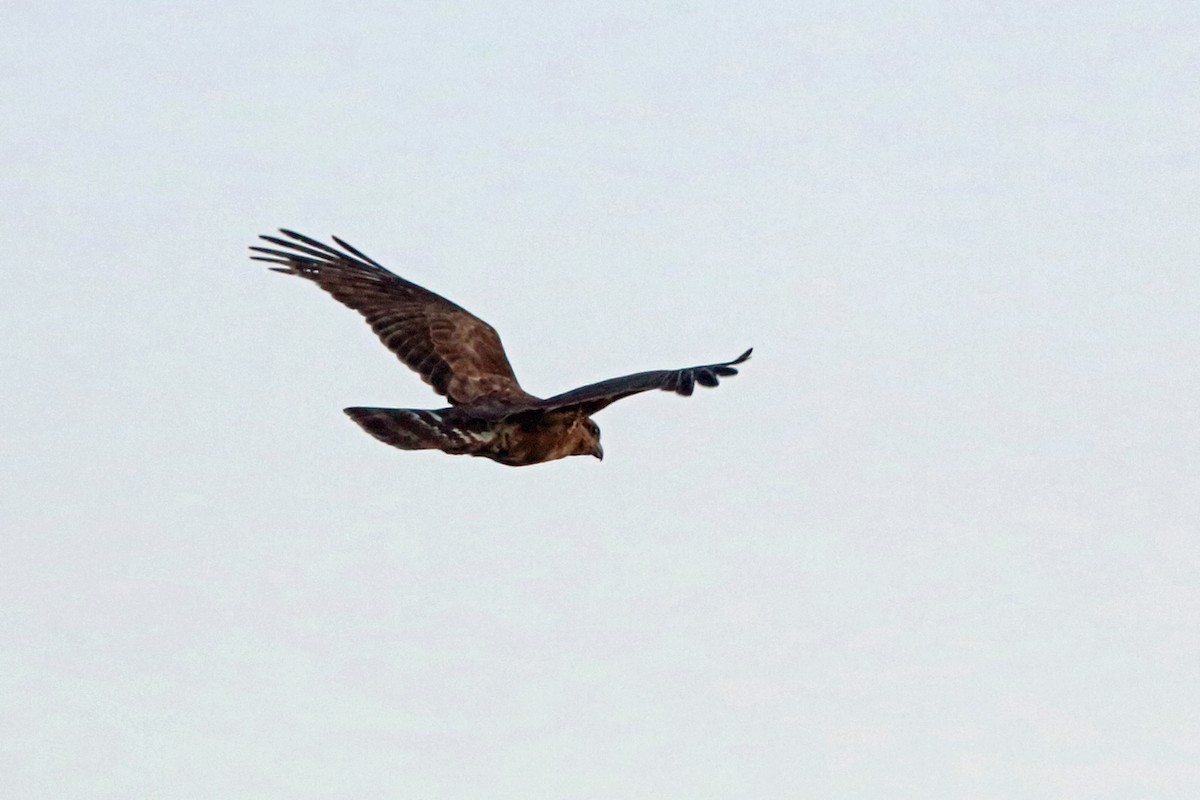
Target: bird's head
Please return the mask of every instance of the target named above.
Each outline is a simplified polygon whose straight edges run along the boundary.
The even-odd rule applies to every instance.
[[[594,421],[587,417],[581,417],[574,427],[574,436],[576,445],[573,455],[590,455],[603,460],[603,450],[600,441],[600,429]]]

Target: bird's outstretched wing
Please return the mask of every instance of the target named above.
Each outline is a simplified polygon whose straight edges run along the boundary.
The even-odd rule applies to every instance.
[[[454,405],[464,405],[492,399],[508,401],[523,400],[531,397],[520,388],[497,333],[490,325],[449,300],[397,276],[341,239],[332,237],[341,250],[295,232],[281,228],[286,239],[265,235],[259,237],[278,248],[254,246],[249,249],[261,254],[250,258],[282,265],[271,269],[311,280],[343,304],[361,313],[384,344],[402,361]]]
[[[662,390],[690,396],[696,384],[709,387],[717,386],[720,378],[736,375],[738,371],[735,366],[748,360],[752,352],[752,347],[732,361],[715,364],[671,370],[649,371],[610,379],[582,387],[536,402],[536,407],[544,411],[556,410],[577,410],[586,415],[590,415],[627,396],[650,390]]]

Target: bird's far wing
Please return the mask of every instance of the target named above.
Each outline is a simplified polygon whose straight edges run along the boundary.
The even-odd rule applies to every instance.
[[[614,378],[572,390],[537,402],[536,406],[542,410],[561,410],[576,409],[587,415],[593,414],[619,399],[648,390],[662,390],[690,396],[696,384],[709,387],[718,386],[719,378],[736,375],[738,371],[735,366],[748,360],[752,352],[753,347],[732,361],[715,364],[671,370],[650,371]]]
[[[450,301],[396,275],[337,237],[332,237],[341,250],[295,232],[281,228],[286,239],[265,235],[259,237],[278,248],[254,246],[249,249],[265,255],[251,255],[252,259],[282,265],[271,269],[311,280],[343,304],[361,313],[381,340],[404,364],[419,373],[435,390],[455,405],[470,404],[485,399],[524,399],[529,397],[519,386],[497,333],[490,325]]]

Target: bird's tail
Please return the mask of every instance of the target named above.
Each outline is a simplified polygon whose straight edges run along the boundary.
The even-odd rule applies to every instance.
[[[453,408],[434,410],[351,407],[344,409],[345,413],[370,435],[387,444],[405,450],[437,449],[450,454],[472,454],[483,448],[495,435],[483,422],[463,417]]]

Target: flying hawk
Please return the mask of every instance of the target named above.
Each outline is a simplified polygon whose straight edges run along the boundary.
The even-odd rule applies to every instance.
[[[260,238],[279,248],[252,246],[254,260],[283,265],[270,269],[306,278],[364,317],[385,345],[453,405],[437,410],[352,407],[343,411],[368,433],[387,444],[406,450],[437,449],[449,454],[481,456],[509,466],[531,465],[578,454],[603,458],[599,429],[590,416],[618,399],[655,388],[691,396],[695,385],[716,386],[720,378],[738,374],[734,366],[749,359],[752,349],[729,362],[680,369],[644,372],[606,380],[542,400],[524,391],[518,383],[495,329],[453,302],[397,276],[343,240],[333,237],[339,249],[283,228],[284,239],[263,234]]]

